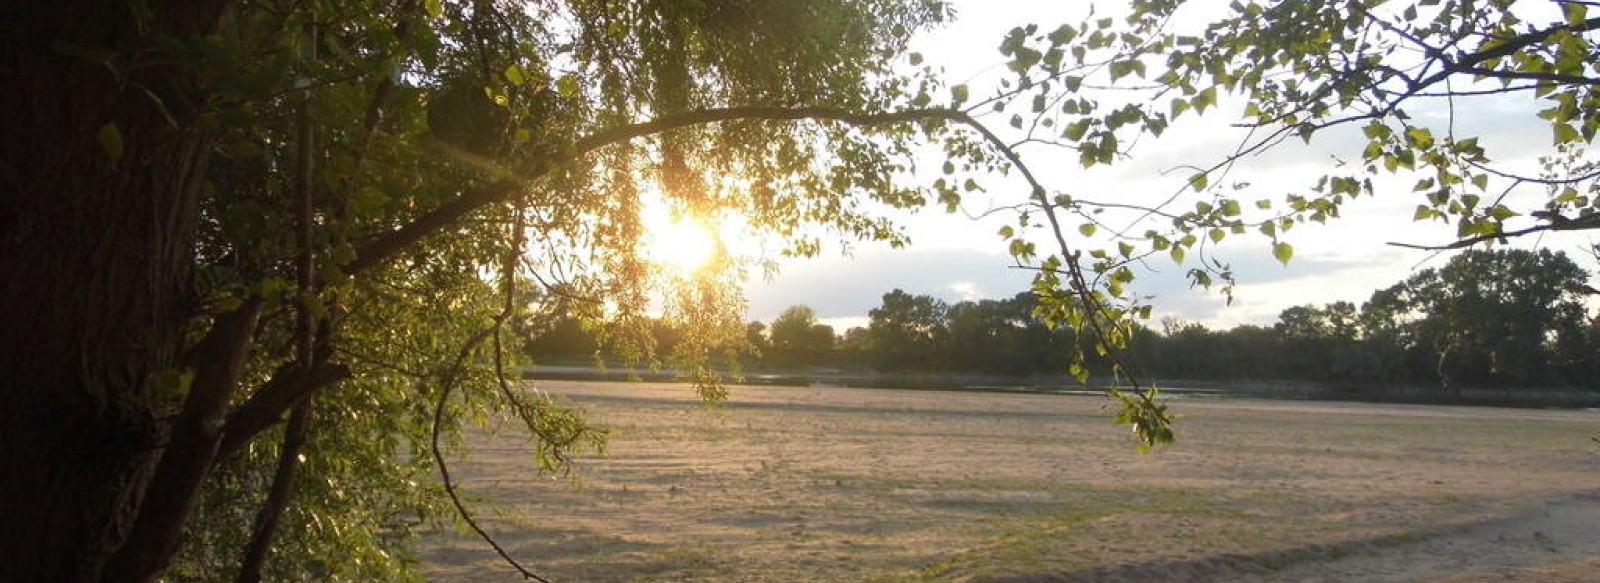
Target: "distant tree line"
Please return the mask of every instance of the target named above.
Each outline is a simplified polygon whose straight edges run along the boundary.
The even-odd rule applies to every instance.
[[[1585,283],[1588,275],[1561,252],[1512,250],[1472,250],[1456,256],[1442,268],[1422,270],[1403,281],[1377,291],[1361,306],[1348,302],[1286,308],[1272,327],[1242,326],[1226,331],[1210,331],[1201,325],[1167,321],[1161,333],[1147,332],[1134,343],[1137,358],[1164,377],[1203,379],[1297,379],[1350,384],[1439,384],[1448,387],[1600,387],[1600,319],[1590,315],[1582,300],[1595,291]]]
[[[1211,330],[1198,323],[1164,319],[1158,329],[1136,326],[1127,360],[1152,378],[1203,380],[1300,380],[1352,385],[1431,384],[1452,387],[1600,387],[1600,318],[1590,315],[1582,299],[1594,290],[1585,284],[1588,274],[1561,252],[1511,250],[1471,250],[1458,255],[1441,268],[1424,270],[1376,292],[1361,306],[1347,301],[1287,308],[1272,326],[1242,325],[1229,330]],[[742,345],[728,348],[746,368],[797,371],[825,369],[1018,376],[1063,375],[1072,343],[1089,341],[1071,329],[1047,327],[1035,314],[1036,297],[1024,292],[1010,298],[953,303],[894,289],[869,313],[869,325],[838,332],[820,321],[810,306],[791,306],[770,323],[748,322]],[[542,362],[583,360],[606,352],[604,342],[574,316],[555,316],[529,344],[530,355]],[[668,352],[677,335],[671,326],[658,322],[652,333],[659,352]],[[1108,375],[1111,367],[1085,344],[1091,370]]]

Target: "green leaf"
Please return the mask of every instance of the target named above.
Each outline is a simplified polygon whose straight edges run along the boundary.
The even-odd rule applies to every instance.
[[[1043,54],[1036,50],[1025,47],[1018,47],[1015,52],[1015,58],[1007,64],[1011,70],[1018,73],[1022,73],[1042,60]]]
[[[1077,36],[1077,31],[1071,26],[1067,24],[1063,24],[1047,35],[1048,40],[1054,45],[1063,45],[1069,42]]]
[[[1405,133],[1406,139],[1408,144],[1418,149],[1430,149],[1434,143],[1434,139],[1429,129],[1421,127],[1414,127],[1409,129]]]
[[[969,94],[968,86],[964,84],[960,84],[952,87],[951,90],[953,104],[958,106],[967,101]]]
[[[1133,70],[1131,61],[1112,61],[1109,65],[1109,72],[1111,80],[1115,81],[1128,74]]]
[[[1217,97],[1216,87],[1208,87],[1200,92],[1193,100],[1194,107],[1198,113],[1203,113],[1210,106],[1215,105]]]
[[[526,71],[522,66],[513,64],[507,67],[503,73],[506,80],[511,84],[515,86],[525,85],[529,81],[529,77]]]
[[[114,163],[120,160],[124,153],[124,143],[123,136],[119,128],[113,121],[101,126],[97,133],[97,139],[108,158]]]
[[[1273,256],[1282,264],[1287,265],[1293,257],[1294,251],[1292,245],[1281,242],[1273,244]]]
[[[1189,181],[1189,185],[1197,192],[1204,191],[1208,184],[1208,175],[1203,172],[1192,176]]]
[[[1559,146],[1566,143],[1582,141],[1582,136],[1575,127],[1570,124],[1564,123],[1551,124],[1554,131],[1554,144]]]
[[[1078,226],[1078,231],[1085,237],[1093,237],[1097,230],[1097,226],[1092,223],[1084,223]]]
[[[443,9],[442,0],[424,0],[424,7],[430,19],[436,20],[442,17]]]
[[[558,79],[556,84],[557,90],[563,97],[571,98],[576,96],[579,92],[580,88],[579,78],[573,74],[567,74]]]
[[[1021,239],[1013,239],[1009,246],[1008,251],[1011,256],[1019,259],[1026,260],[1032,258],[1035,254],[1033,245]]]
[[[917,66],[921,65],[924,59],[923,55],[919,52],[913,52],[909,54],[909,61],[912,66]]]
[[[1011,239],[1015,234],[1014,228],[1009,225],[1004,225],[998,230],[998,234],[1001,238],[1006,239]]]
[[[1089,377],[1089,371],[1080,362],[1074,362],[1069,365],[1068,373],[1081,384],[1087,384]]]
[[[1067,125],[1062,135],[1069,140],[1074,141],[1080,141],[1086,133],[1092,120],[1084,118]]]
[[[1566,22],[1568,26],[1577,27],[1582,25],[1587,18],[1587,5],[1576,2],[1564,2],[1560,4],[1563,10]]]

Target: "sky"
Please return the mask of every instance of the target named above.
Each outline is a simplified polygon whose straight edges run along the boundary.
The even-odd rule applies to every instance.
[[[1395,247],[1390,242],[1436,245],[1453,241],[1454,225],[1410,221],[1419,196],[1410,193],[1415,176],[1374,179],[1379,195],[1346,203],[1342,217],[1327,224],[1296,227],[1285,239],[1295,246],[1295,258],[1286,266],[1275,261],[1264,237],[1231,237],[1213,250],[1216,256],[1231,265],[1238,282],[1231,305],[1216,291],[1191,289],[1180,267],[1163,257],[1140,266],[1135,292],[1154,295],[1155,319],[1169,317],[1223,329],[1242,324],[1270,325],[1285,307],[1347,300],[1360,305],[1373,291],[1392,285],[1420,269],[1443,266],[1451,254]],[[748,319],[769,322],[790,305],[807,305],[836,330],[865,325],[867,313],[893,288],[952,301],[1006,298],[1028,289],[1030,274],[1014,267],[996,230],[1012,221],[1005,213],[983,219],[968,218],[994,203],[1015,200],[1018,186],[995,179],[987,195],[968,198],[961,213],[950,215],[937,208],[896,215],[911,237],[911,246],[896,250],[884,244],[853,243],[847,255],[835,246],[816,258],[783,260],[775,278],[756,277],[747,287]],[[1180,189],[1189,172],[1166,172],[1180,165],[1214,162],[1219,152],[1231,151],[1241,137],[1224,110],[1199,118],[1183,117],[1159,140],[1144,139],[1134,148],[1132,161],[1086,172],[1077,164],[1075,152],[1058,164],[1049,151],[1025,152],[1048,186],[1067,185],[1076,197],[1119,202],[1151,202]],[[1004,67],[998,44],[1008,29],[1034,21],[1045,31],[1065,22],[1076,22],[1087,3],[1008,0],[960,0],[954,23],[919,38],[911,47],[957,82],[970,80],[975,92]],[[1320,133],[1309,147],[1293,141],[1244,163],[1229,180],[1248,180],[1253,192],[1245,201],[1307,191],[1313,180],[1332,169],[1337,159],[1359,161],[1364,141],[1353,126]],[[1525,98],[1475,103],[1470,111],[1457,111],[1453,121],[1459,134],[1480,134],[1489,156],[1505,168],[1535,175],[1539,155],[1551,151],[1549,129],[1532,116],[1538,107]],[[1595,236],[1568,232],[1518,240],[1512,246],[1560,249],[1593,272],[1597,267],[1586,251]],[[1412,106],[1413,115],[1424,122],[1444,125],[1446,112],[1441,108]],[[1116,11],[1115,2],[1101,2],[1100,15]],[[919,164],[936,172],[939,164]],[[1541,196],[1535,190],[1520,196]]]

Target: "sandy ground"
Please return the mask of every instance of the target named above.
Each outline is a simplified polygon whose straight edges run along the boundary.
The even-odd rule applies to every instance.
[[[572,480],[538,474],[523,441],[512,434],[475,436],[471,453],[452,466],[488,527],[514,555],[561,583],[648,581],[968,581],[1023,583],[1054,581],[1430,582],[1451,583],[1600,581],[1600,442],[1600,412],[1231,400],[1179,400],[1179,444],[1140,456],[1123,428],[1113,427],[1099,397],[821,388],[737,388],[729,405],[707,410],[684,385],[544,382],[536,386],[614,429],[607,456],[582,459]],[[518,580],[483,543],[458,531],[432,534],[420,551],[424,575],[441,583]]]

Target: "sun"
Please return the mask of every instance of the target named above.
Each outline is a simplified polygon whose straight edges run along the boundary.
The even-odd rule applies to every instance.
[[[667,212],[647,212],[644,217],[646,231],[643,252],[651,262],[682,274],[693,274],[710,264],[717,251],[717,240],[712,231],[700,221],[689,217],[673,217]]]

